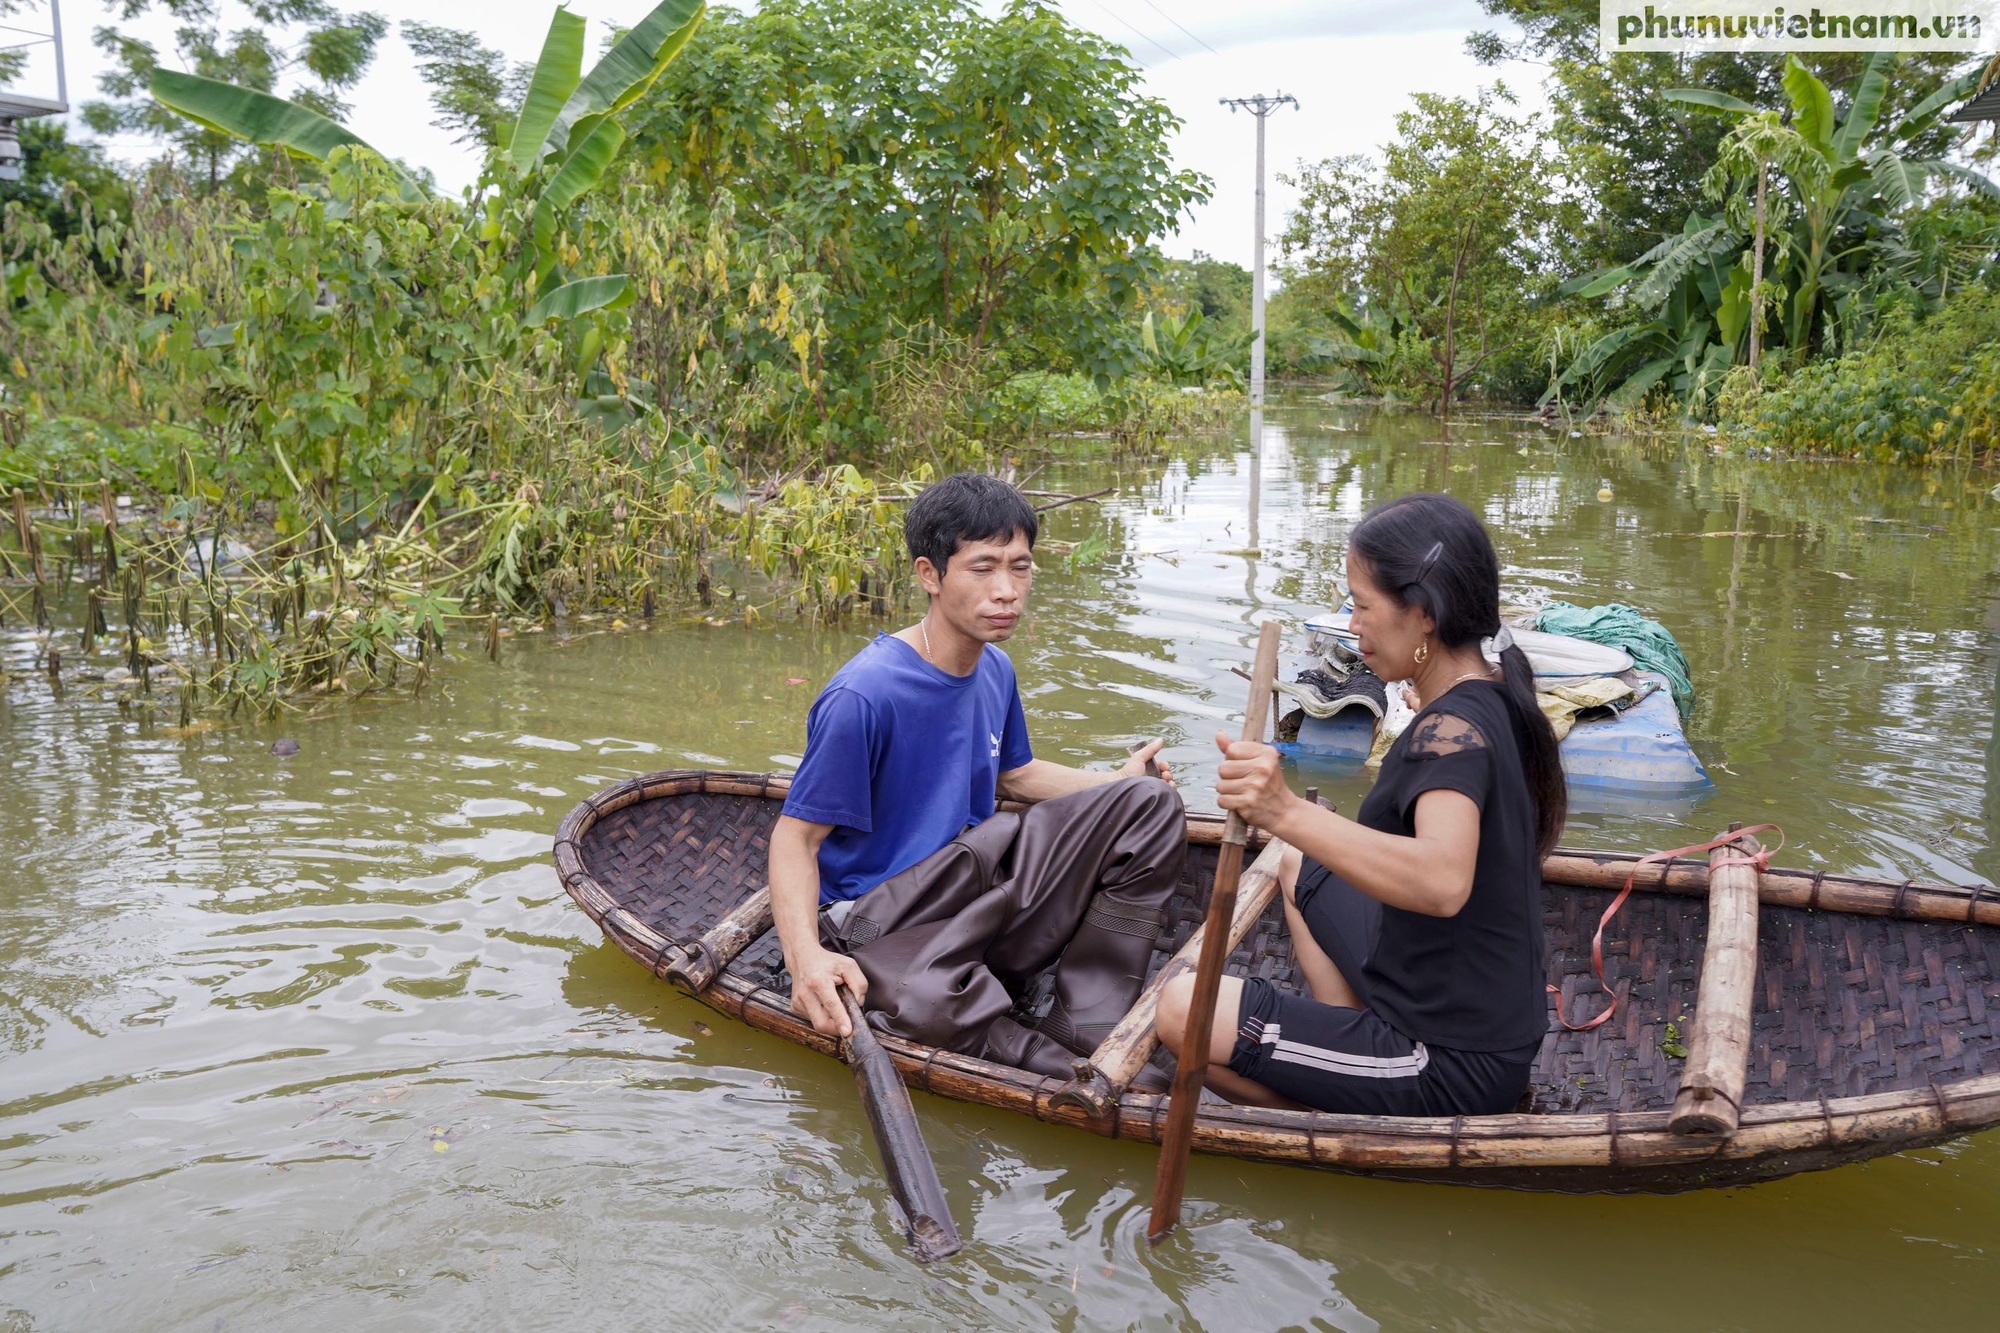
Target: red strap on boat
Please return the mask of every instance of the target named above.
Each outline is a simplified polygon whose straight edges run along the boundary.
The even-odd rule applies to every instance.
[[[1611,999],[1606,1009],[1595,1017],[1581,1024],[1570,1023],[1558,1002],[1557,1018],[1569,1031],[1586,1031],[1607,1022],[1616,1011],[1618,1000],[1605,982],[1603,963],[1603,935],[1605,929],[1633,891],[1637,870],[1645,865],[1671,861],[1679,857],[1709,852],[1759,832],[1774,830],[1779,833],[1779,843],[1749,856],[1728,858],[1711,864],[1711,869],[1739,865],[1755,866],[1760,872],[1767,868],[1770,857],[1785,844],[1783,830],[1774,824],[1762,824],[1727,833],[1705,843],[1649,854],[1633,863],[1621,891],[1602,914],[1592,942],[1593,972],[1600,986]],[[1560,986],[1546,985],[1547,992],[1560,995]]]

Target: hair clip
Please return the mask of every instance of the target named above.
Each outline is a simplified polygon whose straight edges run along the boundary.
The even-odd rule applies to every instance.
[[[1414,586],[1423,582],[1433,568],[1443,552],[1443,542],[1439,541],[1434,543],[1421,561],[1413,578],[1408,586]]]

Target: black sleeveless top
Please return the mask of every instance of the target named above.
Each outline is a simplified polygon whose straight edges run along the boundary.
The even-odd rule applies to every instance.
[[[1433,917],[1383,905],[1379,936],[1364,968],[1370,1006],[1405,1036],[1441,1046],[1531,1060],[1547,1028],[1540,864],[1536,851],[1536,820],[1523,760],[1525,742],[1500,683],[1476,679],[1461,682],[1421,709],[1387,752],[1377,782],[1358,810],[1358,823],[1383,832],[1414,837],[1414,806],[1422,793],[1440,788],[1462,792],[1480,809],[1480,837],[1470,897],[1455,917]]]

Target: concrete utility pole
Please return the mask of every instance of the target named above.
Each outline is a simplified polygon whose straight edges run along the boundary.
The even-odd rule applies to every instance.
[[[1299,107],[1296,98],[1280,93],[1232,99],[1219,99],[1220,104],[1250,111],[1257,120],[1256,146],[1255,229],[1251,323],[1253,338],[1251,346],[1248,503],[1248,544],[1244,551],[1246,562],[1246,598],[1252,607],[1257,605],[1255,581],[1260,550],[1259,523],[1265,363],[1265,120],[1281,106]]]
[[[1251,367],[1249,397],[1252,409],[1262,409],[1264,393],[1265,343],[1265,120],[1282,106],[1299,107],[1294,97],[1280,93],[1269,96],[1259,94],[1248,98],[1219,99],[1220,104],[1251,111],[1257,120],[1256,139],[1255,235],[1253,278]]]
[[[18,122],[23,119],[43,116],[67,114],[69,110],[59,0],[49,0],[51,30],[46,36],[27,29],[9,28],[8,31],[27,36],[29,40],[9,43],[5,49],[21,49],[47,43],[53,45],[57,98],[53,100],[0,93],[0,180],[18,181],[22,174],[23,153],[18,136]]]

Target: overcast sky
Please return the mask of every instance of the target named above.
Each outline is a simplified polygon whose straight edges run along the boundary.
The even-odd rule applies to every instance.
[[[1165,100],[1185,123],[1173,146],[1176,164],[1211,176],[1215,194],[1162,243],[1168,253],[1185,257],[1197,251],[1248,264],[1253,244],[1254,119],[1218,105],[1218,98],[1284,92],[1297,97],[1300,108],[1277,111],[1268,123],[1269,196],[1266,234],[1275,236],[1295,195],[1275,178],[1300,160],[1372,150],[1392,133],[1394,116],[1417,90],[1463,94],[1503,77],[1527,107],[1541,106],[1540,68],[1526,63],[1493,69],[1478,66],[1464,54],[1463,36],[1474,28],[1495,26],[1473,0],[1405,0],[1390,4],[1343,0],[1238,0],[1226,7],[1185,0],[1061,0],[1067,18],[1128,48],[1154,94]],[[352,95],[351,128],[375,146],[433,170],[441,184],[455,192],[475,178],[479,156],[430,124],[433,113],[409,52],[392,28],[368,76]],[[337,0],[341,8],[371,8],[397,21],[408,16],[476,31],[485,43],[521,62],[534,59],[555,0]],[[103,0],[67,0],[63,14],[71,102],[93,98],[103,63],[89,36],[110,18]],[[593,20],[589,41],[595,51],[605,21],[632,22],[650,7],[648,0],[575,0],[571,8]],[[17,92],[53,97],[53,75],[43,46]],[[125,27],[170,51],[172,21],[151,15]],[[34,0],[2,23],[46,31],[48,0]],[[111,144],[115,157],[136,162],[153,148],[140,140]]]

